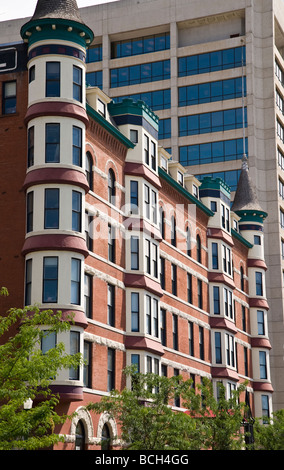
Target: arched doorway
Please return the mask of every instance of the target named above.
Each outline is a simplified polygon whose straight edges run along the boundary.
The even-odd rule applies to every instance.
[[[101,450],[110,450],[111,446],[110,445],[111,437],[109,428],[107,424],[105,423],[102,429],[101,442]]]
[[[85,430],[82,421],[78,421],[77,425],[76,425],[75,444],[75,450],[85,450]]]

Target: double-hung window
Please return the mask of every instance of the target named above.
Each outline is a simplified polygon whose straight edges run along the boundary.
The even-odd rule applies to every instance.
[[[41,351],[44,355],[45,354],[51,349],[55,348],[57,343],[57,336],[56,332],[47,330],[44,330],[41,339]]]
[[[115,326],[115,286],[111,284],[108,284],[108,300],[107,298],[108,305],[107,303],[108,308],[107,313],[108,311],[108,316],[107,321],[108,325],[113,326]]]
[[[80,192],[76,191],[72,191],[72,230],[74,231],[81,232],[82,226],[82,195]]]
[[[10,81],[8,82],[4,82],[3,84],[2,105],[2,113],[5,114],[11,114],[16,113],[16,81]]]
[[[139,293],[135,292],[132,292],[131,295],[131,331],[134,332],[139,332]]]
[[[71,263],[71,302],[72,304],[79,305],[81,301],[81,260],[74,258],[72,258]]]
[[[73,67],[73,99],[82,102],[82,70],[80,67],[74,66]]]
[[[28,160],[27,164],[29,168],[30,167],[34,165],[34,126],[31,126],[28,130]]]
[[[115,228],[111,225],[109,223],[108,228],[108,260],[114,263],[115,263]]]
[[[156,170],[156,146],[155,142],[151,141],[151,166],[153,170]]]
[[[144,135],[144,159],[146,164],[149,165],[149,137],[146,135]]]
[[[259,296],[263,296],[263,277],[261,272],[256,272],[255,275],[256,291],[256,295]]]
[[[220,313],[220,290],[218,286],[213,286],[213,312],[215,315],[219,315]]]
[[[76,331],[71,331],[70,334],[70,355],[74,355],[79,353],[80,351],[80,333]],[[72,380],[79,380],[79,374],[80,370],[78,366],[76,367],[71,367],[69,370],[69,379]]]
[[[47,123],[45,130],[45,163],[60,163],[60,123]]]
[[[145,217],[148,219],[150,219],[150,189],[148,185],[144,185],[144,201],[145,213]]]
[[[173,314],[173,349],[178,350],[178,316],[175,314]]]
[[[32,276],[32,260],[30,259],[26,261],[25,280],[25,306],[31,305],[31,296]]]
[[[260,379],[267,379],[267,359],[266,352],[264,351],[259,351],[259,359],[260,375]]]
[[[53,188],[47,188],[49,189],[45,189],[45,199],[44,224],[44,228],[47,229],[58,229],[59,227],[59,189]]]
[[[214,242],[213,244],[212,242],[212,269],[216,269],[217,270],[219,269],[218,256],[218,244]]]
[[[28,233],[32,231],[33,229],[33,213],[34,197],[34,193],[33,191],[29,191],[31,192],[27,193],[27,209],[26,218],[27,216],[26,225],[26,232]]]
[[[221,364],[222,362],[222,358],[221,341],[221,333],[219,332],[215,332],[215,360],[216,364]]]
[[[59,97],[60,95],[60,62],[47,62],[46,65],[46,97]]]
[[[82,167],[82,131],[81,127],[73,126],[73,132],[72,137],[73,141],[72,146],[72,163],[77,166]]]
[[[265,335],[265,330],[264,315],[264,311],[258,310],[257,313],[257,319],[258,331],[258,335]]]
[[[132,180],[131,182],[130,180],[130,195],[131,213],[134,214],[138,214],[139,210],[138,205],[138,181],[136,181]]]
[[[87,318],[92,318],[92,276],[88,274],[84,274],[84,308],[85,314]]]
[[[132,236],[130,240],[131,248],[131,269],[134,270],[139,270],[139,237],[137,236]]]
[[[56,303],[58,299],[58,257],[44,257],[43,262],[43,300],[42,298],[43,303]]]

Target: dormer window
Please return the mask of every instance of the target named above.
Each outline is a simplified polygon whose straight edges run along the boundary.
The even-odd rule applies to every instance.
[[[102,115],[104,117],[106,117],[106,106],[104,102],[102,102],[99,98],[97,101],[97,109],[98,113]]]
[[[184,178],[183,180],[183,175],[182,173],[178,171],[177,174],[178,183],[182,185],[183,187]]]
[[[193,184],[192,188],[193,194],[197,199],[198,197],[198,187],[197,186]]]
[[[132,143],[137,144],[138,142],[138,130],[132,129],[130,129],[130,139]]]

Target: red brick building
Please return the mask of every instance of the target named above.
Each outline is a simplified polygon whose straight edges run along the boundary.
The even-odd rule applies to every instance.
[[[136,364],[141,372],[153,372],[169,376],[179,374],[199,384],[204,376],[212,379],[217,395],[217,384],[222,380],[228,397],[241,381],[247,380],[250,403],[254,416],[270,415],[272,390],[269,367],[268,308],[265,291],[265,263],[263,251],[263,225],[266,215],[258,205],[245,158],[234,203],[231,209],[230,189],[221,179],[206,178],[201,182],[185,171],[158,143],[158,117],[141,101],[124,100],[116,104],[98,88],[85,86],[85,63],[86,49],[93,39],[93,32],[81,21],[76,2],[38,2],[34,16],[21,29],[24,45],[2,46],[1,55],[13,65],[0,71],[2,105],[1,124],[1,189],[0,208],[2,216],[0,235],[1,284],[8,288],[10,295],[1,308],[38,303],[43,308],[54,308],[75,313],[75,324],[69,333],[57,339],[65,342],[67,351],[83,353],[88,365],[77,371],[62,371],[52,385],[61,395],[61,411],[68,413],[77,411],[76,420],[65,424],[60,432],[67,436],[62,449],[86,448],[98,450],[101,437],[116,436],[116,423],[108,421],[106,416],[95,417],[85,412],[84,405],[126,385],[122,371],[126,365]],[[50,338],[44,348],[50,348],[55,338]]]

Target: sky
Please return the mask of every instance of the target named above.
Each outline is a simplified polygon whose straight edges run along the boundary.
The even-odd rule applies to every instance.
[[[7,20],[20,18],[29,17],[33,15],[37,2],[37,0],[0,0],[0,21],[5,21]],[[77,4],[79,8],[94,5],[111,2],[116,0],[77,0]]]

